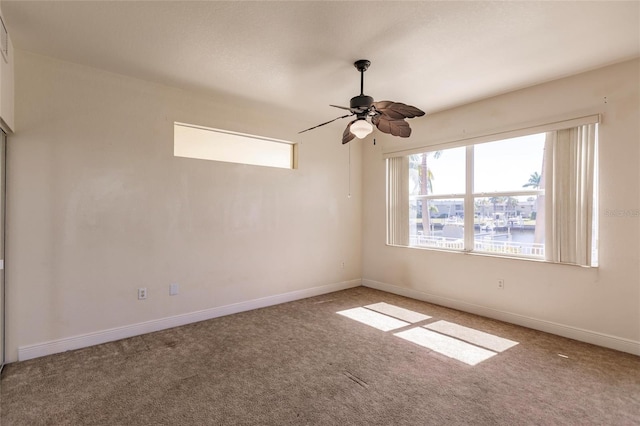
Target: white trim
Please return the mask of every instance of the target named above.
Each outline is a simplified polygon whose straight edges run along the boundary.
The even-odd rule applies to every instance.
[[[290,292],[208,309],[124,326],[81,335],[64,338],[52,341],[23,346],[18,348],[18,361],[22,361],[53,354],[82,348],[158,331],[201,321],[293,301],[360,286],[361,279],[347,281]]]
[[[640,356],[640,342],[525,316],[469,303],[432,294],[368,279],[356,279],[348,281],[275,295],[233,304],[115,328],[36,344],[18,347],[18,361],[22,361],[109,342],[175,327],[228,315],[316,296],[359,286],[363,286],[452,308],[557,335]]]
[[[447,298],[416,290],[362,278],[363,286],[423,301],[506,322],[553,334],[592,344],[640,356],[640,341],[636,341],[557,323],[538,319],[453,299]]]
[[[251,165],[291,169],[295,168],[296,143],[247,134],[174,122],[174,156],[185,158],[226,162]]]
[[[463,212],[465,212],[463,219],[464,227],[469,230],[474,230],[473,232],[469,232],[463,233],[464,243],[463,250],[467,252],[474,250],[475,246],[475,226],[474,222],[475,218],[475,199],[473,195],[474,191],[475,176],[474,171],[475,157],[474,146],[467,146],[465,149],[465,168],[466,172],[465,179],[465,193],[463,197]]]
[[[246,137],[252,139],[264,140],[269,142],[280,143],[288,145],[294,145],[297,143],[289,141],[262,136],[250,134],[221,129],[180,122],[174,122],[174,126],[198,129],[203,130],[224,134]]]
[[[423,141],[418,145],[399,147],[396,145],[391,146],[390,149],[383,149],[383,158],[387,158],[405,156],[418,153],[435,151],[452,148],[496,141],[547,132],[571,128],[588,124],[601,123],[601,114],[596,113],[579,117],[573,117],[568,119],[556,120],[545,122],[538,121],[484,132],[480,132],[474,135],[468,135],[463,138],[454,138],[441,141],[426,145]]]

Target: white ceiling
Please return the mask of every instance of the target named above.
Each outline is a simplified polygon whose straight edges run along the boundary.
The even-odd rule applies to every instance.
[[[359,93],[359,76],[352,64],[356,59],[369,58],[373,64],[365,76],[365,92],[378,100],[392,100],[415,105],[428,113],[640,56],[640,2],[626,2],[334,2],[304,1],[300,2],[74,1],[1,1],[1,9],[16,48],[172,86],[214,94],[225,93],[306,113],[305,125],[342,115],[327,104],[348,105],[349,99]]]

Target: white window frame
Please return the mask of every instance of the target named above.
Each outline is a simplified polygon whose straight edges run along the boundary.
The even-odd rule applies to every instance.
[[[179,157],[217,161],[241,164],[289,169],[297,169],[297,144],[291,142],[259,136],[200,126],[184,123],[174,122],[174,156]]]
[[[493,142],[532,134],[553,132],[569,129],[575,129],[590,124],[600,124],[600,114],[592,115],[525,128],[440,144],[388,152],[384,153],[387,163],[387,178],[388,182],[387,191],[387,245],[432,250],[437,250],[441,249],[501,257],[511,257],[540,260],[555,263],[577,264],[581,266],[597,267],[597,258],[593,259],[588,255],[585,260],[577,262],[572,259],[568,261],[557,255],[557,238],[550,234],[551,225],[545,224],[545,253],[553,253],[554,258],[531,255],[521,255],[510,253],[499,253],[475,250],[475,232],[464,232],[463,249],[458,249],[451,247],[437,248],[426,246],[413,246],[409,244],[409,234],[408,230],[409,215],[404,211],[395,211],[389,200],[395,199],[394,205],[404,204],[408,206],[411,199],[429,200],[434,199],[463,199],[464,205],[464,228],[474,230],[475,198],[482,197],[544,195],[545,189],[493,192],[489,193],[477,192],[473,191],[474,168],[474,146],[482,143]],[[465,169],[466,177],[464,194],[449,194],[409,196],[408,190],[401,194],[395,193],[389,185],[389,181],[403,181],[408,183],[408,176],[391,175],[389,165],[399,158],[406,158],[411,154],[433,152],[455,147],[466,146],[466,162]],[[591,199],[591,209],[593,216],[590,221],[597,226],[597,189]],[[590,239],[589,246],[597,253],[597,241],[592,241],[590,231],[585,234],[585,239]],[[400,225],[393,220],[406,215],[407,226]],[[403,229],[402,234],[392,234],[389,229]],[[551,179],[551,171],[546,164],[545,169]],[[594,171],[593,177],[597,178],[597,170]],[[408,167],[397,169],[404,172]],[[545,211],[550,212],[549,203]],[[597,151],[596,143],[594,156]]]

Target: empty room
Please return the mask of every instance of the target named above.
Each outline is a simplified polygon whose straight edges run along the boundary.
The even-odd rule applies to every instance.
[[[4,425],[640,425],[640,1],[604,1],[14,1],[0,0],[0,423]]]

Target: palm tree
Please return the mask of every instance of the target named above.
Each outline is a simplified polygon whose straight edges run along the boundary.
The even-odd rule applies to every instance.
[[[432,172],[427,165],[427,158],[430,153],[423,153],[421,158],[420,177],[420,188],[422,196],[433,192],[433,183],[434,177]],[[430,212],[428,200],[422,199],[422,215],[423,233],[427,234],[430,229]],[[436,151],[432,153],[434,159],[438,159],[443,151]]]
[[[410,155],[410,175],[414,182],[414,187],[411,192],[415,193],[418,189],[418,195],[427,195],[433,193],[433,186],[434,176],[427,164],[427,159],[430,155],[434,159],[439,158],[442,152],[439,151]],[[423,230],[426,234],[430,228],[430,212],[437,212],[437,209],[433,205],[430,209],[428,201],[423,199],[421,203],[421,210]]]
[[[432,154],[434,159],[440,158],[441,151],[436,151],[434,152],[430,152],[410,155],[410,173],[412,172],[411,178],[414,182],[414,189],[409,192],[414,192],[419,188],[419,195],[425,195],[429,193],[432,193],[434,176],[431,170],[427,166],[426,168],[427,157]],[[422,178],[426,176],[426,180]]]
[[[538,189],[540,187],[540,183],[541,175],[537,172],[535,172],[530,175],[528,182],[521,187],[530,187],[534,189]]]
[[[507,197],[506,202],[506,207],[511,211],[513,216],[516,216],[516,209],[519,203],[518,199],[510,196],[511,197]]]
[[[476,211],[480,210],[480,213],[482,218],[486,217],[486,208],[489,203],[488,199],[486,198],[480,198],[475,201],[475,205]]]
[[[493,204],[493,212],[495,218],[496,209],[496,205],[498,204],[501,204],[505,202],[505,197],[490,197],[489,200],[489,202]]]

